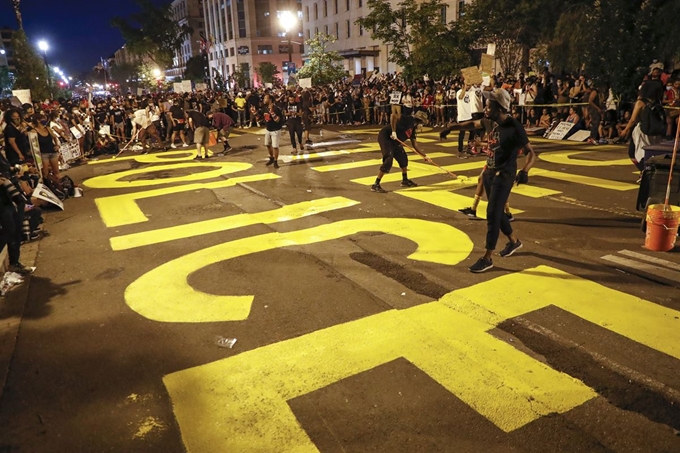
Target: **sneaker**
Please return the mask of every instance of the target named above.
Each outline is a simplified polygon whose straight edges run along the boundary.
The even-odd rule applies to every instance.
[[[274,159],[270,157],[269,161],[264,165],[269,166],[273,164],[274,164],[275,160]]]
[[[414,187],[418,186],[418,184],[409,179],[408,179],[401,181],[401,186],[404,187]]]
[[[173,142],[171,145],[171,148],[176,149],[177,147]]]
[[[307,145],[313,145],[313,142],[310,140],[308,140],[304,143]]]
[[[461,209],[458,211],[472,218],[477,218],[476,213],[476,209],[472,209],[471,207],[468,207]]]
[[[183,143],[182,147],[183,146],[184,147],[188,147],[189,145],[187,143]]]
[[[371,187],[371,191],[379,193],[387,193],[387,191],[382,188],[380,184],[373,184]]]
[[[513,222],[515,220],[513,214],[509,212],[504,212],[505,216],[507,217],[509,222]]]
[[[273,161],[273,167],[276,169],[280,168],[279,163],[278,165],[278,161],[274,160],[276,161]]]
[[[197,155],[194,159],[195,160],[200,160],[202,159],[201,156]]]
[[[493,268],[493,264],[491,259],[486,259],[483,257],[479,259],[476,263],[469,267],[470,272],[476,273],[480,273],[490,269]]]
[[[27,267],[22,264],[22,263],[18,263],[13,265],[11,264],[9,265],[8,270],[9,272],[13,272],[17,273],[21,275],[28,275],[33,273],[36,269],[35,267]]]
[[[508,242],[505,247],[499,254],[502,257],[507,257],[513,255],[515,252],[523,247],[523,245],[520,240],[518,240],[514,243],[512,242]]]
[[[228,147],[224,149],[223,153],[226,154],[232,151],[233,149],[232,147]]]

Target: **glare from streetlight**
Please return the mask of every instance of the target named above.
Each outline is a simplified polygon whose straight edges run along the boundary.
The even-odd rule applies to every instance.
[[[74,80],[73,79],[73,78],[69,76],[68,79],[70,81]]]
[[[4,55],[6,53],[4,49],[0,49],[0,55]]]
[[[294,28],[297,22],[297,18],[289,11],[283,11],[280,16],[279,20],[282,27],[288,32],[293,28]]]
[[[48,44],[45,40],[42,40],[38,42],[38,46],[41,51],[45,52],[49,49],[49,45]]]
[[[57,67],[53,67],[54,72],[59,73],[61,72],[59,68]]]
[[[161,72],[159,68],[155,68],[153,71],[153,75],[157,78],[160,78],[161,74]]]

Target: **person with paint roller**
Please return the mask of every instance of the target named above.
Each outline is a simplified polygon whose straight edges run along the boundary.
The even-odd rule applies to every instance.
[[[528,173],[536,159],[536,155],[521,124],[509,114],[513,97],[505,89],[497,89],[493,91],[484,91],[484,97],[488,100],[485,112],[486,117],[497,124],[489,135],[486,166],[482,176],[484,187],[488,196],[487,217],[486,253],[468,269],[476,274],[493,268],[492,255],[496,247],[500,232],[506,235],[509,241],[499,254],[502,258],[510,256],[524,246],[514,232],[508,218],[504,213],[504,207],[509,197],[513,184],[528,184]],[[455,130],[464,130],[481,129],[482,125],[481,120],[462,122],[451,127]],[[517,159],[522,148],[527,157],[523,168],[517,173]]]
[[[413,116],[392,114],[390,124],[382,128],[378,135],[378,142],[380,146],[383,157],[379,172],[375,182],[371,187],[371,191],[379,193],[387,193],[380,185],[382,177],[391,170],[394,160],[396,160],[402,171],[401,187],[414,187],[418,185],[408,178],[408,158],[403,146],[407,139],[411,141],[413,150],[419,154],[424,155],[417,145],[416,134],[417,127],[428,121],[427,113],[418,110]]]

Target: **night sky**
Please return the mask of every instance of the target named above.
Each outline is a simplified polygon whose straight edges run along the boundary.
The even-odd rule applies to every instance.
[[[21,8],[24,26],[29,40],[37,46],[37,42],[43,39],[50,45],[47,55],[50,65],[58,66],[66,74],[74,77],[96,65],[100,57],[109,57],[124,44],[120,31],[109,24],[114,16],[128,17],[132,13],[138,12],[139,8],[133,0],[22,0]],[[0,0],[0,27],[8,26],[14,29],[18,28],[10,0]],[[157,5],[169,4],[171,0],[150,0]]]

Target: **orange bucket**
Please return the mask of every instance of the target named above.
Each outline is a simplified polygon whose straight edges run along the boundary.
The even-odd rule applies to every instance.
[[[211,147],[217,145],[217,133],[214,131],[210,131],[209,136],[209,141],[208,146]]]
[[[647,211],[646,220],[647,224],[645,242],[645,247],[650,250],[655,251],[669,251],[673,249],[675,245],[678,233],[678,226],[680,222],[680,207],[676,206],[670,206],[665,210],[665,204],[655,204],[649,206]]]

